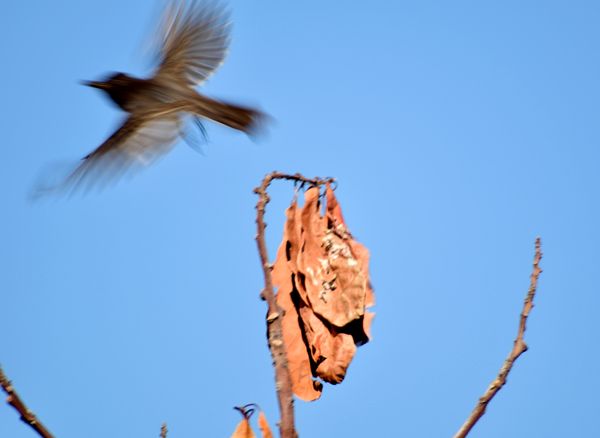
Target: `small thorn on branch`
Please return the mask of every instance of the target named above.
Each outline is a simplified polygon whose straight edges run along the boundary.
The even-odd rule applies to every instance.
[[[279,312],[275,312],[268,314],[266,319],[268,323],[272,323],[274,321],[278,318],[279,318],[280,314]]]

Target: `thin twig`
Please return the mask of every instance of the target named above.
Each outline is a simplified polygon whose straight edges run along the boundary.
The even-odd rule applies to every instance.
[[[268,303],[267,320],[267,337],[275,371],[276,389],[281,417],[279,424],[280,438],[297,438],[297,433],[294,424],[294,405],[291,379],[288,367],[285,347],[282,332],[282,318],[283,311],[277,304],[271,276],[272,265],[269,260],[266,244],[265,233],[266,225],[264,219],[266,206],[270,200],[267,190],[272,181],[277,179],[293,181],[315,186],[319,186],[335,181],[331,178],[324,179],[316,178],[307,178],[299,174],[294,175],[277,172],[273,172],[265,176],[260,186],[253,191],[260,197],[256,205],[257,215],[256,219],[257,229],[256,240],[264,275],[265,287],[260,296]]]
[[[6,402],[14,408],[20,415],[21,420],[27,424],[38,433],[38,435],[44,438],[53,438],[53,436],[39,420],[33,412],[28,409],[17,393],[12,384],[3,371],[0,366],[0,385],[7,395]]]
[[[541,246],[541,240],[538,236],[535,243],[535,254],[533,262],[533,268],[530,279],[530,284],[529,288],[520,317],[518,333],[512,350],[505,361],[498,375],[480,399],[469,417],[453,438],[462,438],[466,437],[473,427],[484,414],[489,403],[499,391],[506,383],[507,377],[511,370],[515,362],[528,348],[524,340],[527,320],[530,312],[534,306],[533,302],[537,287],[538,278],[542,271],[539,265],[542,257]]]
[[[161,427],[160,438],[167,438],[168,429],[167,428],[167,424],[165,423],[163,423]]]

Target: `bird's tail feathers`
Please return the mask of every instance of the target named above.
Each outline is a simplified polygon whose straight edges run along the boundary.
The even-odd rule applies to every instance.
[[[252,136],[256,135],[262,128],[267,118],[265,114],[258,110],[228,103],[222,102],[199,95],[194,99],[194,110],[199,115]]]

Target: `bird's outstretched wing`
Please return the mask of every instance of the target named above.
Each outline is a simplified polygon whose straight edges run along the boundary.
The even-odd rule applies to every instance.
[[[159,31],[160,38],[158,52],[160,64],[156,72],[156,79],[168,81],[171,83],[182,82],[190,86],[196,86],[204,81],[221,65],[226,55],[230,39],[230,28],[229,13],[222,5],[215,1],[173,0],[165,11]]]
[[[77,192],[84,192],[116,182],[124,176],[148,166],[172,149],[181,131],[182,118],[180,112],[184,105],[168,104],[152,111],[133,114],[127,118],[121,126],[106,140],[96,149],[84,157],[76,168],[58,185],[43,184],[38,186],[33,194],[34,198],[49,194],[73,194]]]

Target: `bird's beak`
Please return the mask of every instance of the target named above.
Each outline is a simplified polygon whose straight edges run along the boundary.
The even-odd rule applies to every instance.
[[[95,88],[102,89],[106,88],[106,83],[97,81],[81,81],[81,84],[87,86]]]

